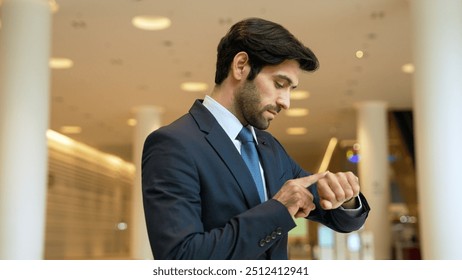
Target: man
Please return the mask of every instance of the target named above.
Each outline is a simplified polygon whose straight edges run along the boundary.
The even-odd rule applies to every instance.
[[[310,175],[291,159],[277,140],[265,130],[282,109],[288,109],[291,90],[298,86],[300,71],[314,71],[318,65],[316,56],[283,27],[278,24],[258,18],[252,18],[236,23],[222,39],[218,47],[216,77],[213,92],[203,100],[197,100],[188,113],[168,126],[163,127],[152,133],[146,140],[143,152],[142,167],[143,195],[148,234],[155,259],[287,259],[287,234],[295,225],[293,218],[307,217],[340,232],[349,232],[359,229],[364,223],[370,208],[361,193],[357,177],[350,172],[336,174],[329,172]],[[243,149],[246,141],[241,138],[241,130],[249,132],[253,148],[258,150],[257,169],[247,167],[247,150]]]

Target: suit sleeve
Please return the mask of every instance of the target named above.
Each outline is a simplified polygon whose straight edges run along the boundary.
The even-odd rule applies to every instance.
[[[370,208],[366,199],[361,192],[358,197],[361,201],[362,207],[353,215],[349,212],[339,208],[331,210],[323,210],[319,203],[319,198],[315,184],[314,186],[309,187],[310,192],[313,193],[314,201],[316,205],[316,209],[309,214],[308,219],[318,222],[338,232],[344,233],[348,233],[360,229],[364,224],[368,215]]]
[[[230,218],[228,222],[220,227],[205,230],[202,221],[202,205],[208,201],[202,201],[201,179],[195,162],[190,155],[190,147],[185,145],[178,137],[169,137],[168,134],[156,131],[147,138],[143,151],[142,166],[142,183],[145,214],[148,233],[153,254],[156,259],[258,259],[270,246],[259,246],[262,237],[255,233],[267,229],[268,234],[275,233],[269,237],[276,243],[280,238],[286,238],[286,233],[294,227],[295,223],[285,207],[275,200],[270,200]]]

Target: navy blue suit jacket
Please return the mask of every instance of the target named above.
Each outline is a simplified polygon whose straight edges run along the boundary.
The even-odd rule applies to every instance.
[[[287,233],[296,226],[285,205],[273,199],[260,204],[258,194],[250,173],[235,146],[209,111],[197,100],[188,113],[176,121],[151,133],[146,139],[143,151],[142,166],[142,183],[145,214],[150,243],[155,259],[287,259]],[[268,197],[273,197],[287,180],[310,175],[290,158],[278,141],[267,132],[256,130],[259,145],[258,150],[265,175]],[[359,229],[363,224],[370,209],[362,194],[363,212],[352,218],[341,210],[323,211],[319,205],[315,186],[311,186],[310,190],[314,195],[317,208],[309,214],[309,219],[318,221],[339,232],[348,232]]]

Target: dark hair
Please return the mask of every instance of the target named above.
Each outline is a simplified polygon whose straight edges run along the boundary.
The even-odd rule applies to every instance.
[[[294,60],[298,61],[302,70],[309,71],[313,71],[317,69],[319,65],[318,60],[314,54],[309,48],[305,46],[284,27],[276,23],[258,18],[250,18],[241,21],[233,25],[225,36],[221,40],[217,48],[217,57],[215,81],[217,85],[222,83],[224,79],[228,76],[231,64],[236,54],[242,51],[246,52],[249,57],[249,63],[252,68],[247,80],[253,80],[263,67],[269,65],[277,65],[287,60]]]

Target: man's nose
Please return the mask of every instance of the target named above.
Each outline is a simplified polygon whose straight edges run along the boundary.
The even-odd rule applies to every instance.
[[[279,96],[277,102],[277,104],[281,107],[286,110],[290,108],[290,91],[288,90],[284,90]]]

